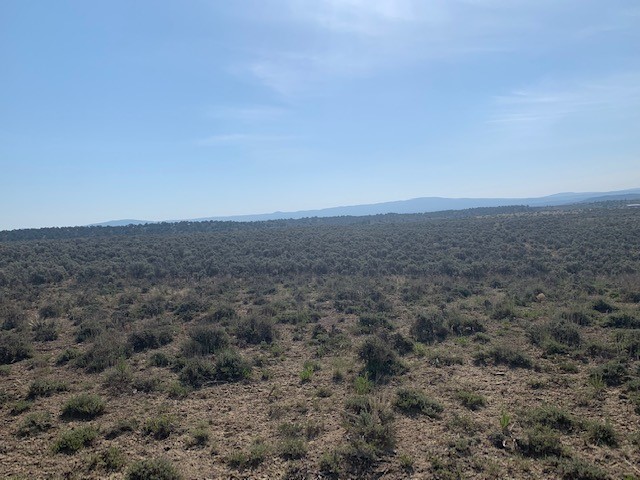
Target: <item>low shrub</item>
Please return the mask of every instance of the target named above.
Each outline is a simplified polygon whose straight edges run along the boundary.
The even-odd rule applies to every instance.
[[[216,326],[203,325],[193,328],[189,333],[189,340],[183,346],[182,350],[185,356],[189,357],[212,354],[228,347],[230,342],[229,337],[224,328]]]
[[[250,344],[271,343],[276,339],[276,331],[273,322],[268,319],[260,317],[250,317],[237,321],[236,326],[236,336],[241,339]]]
[[[359,358],[365,362],[364,370],[369,377],[375,381],[381,381],[386,379],[391,376],[404,373],[407,369],[400,361],[395,351],[386,343],[378,337],[370,337],[364,341],[359,350]]]
[[[215,368],[215,376],[217,380],[228,382],[236,382],[250,377],[252,368],[250,363],[242,357],[242,355],[234,350],[228,349],[223,351],[216,357]]]
[[[502,345],[483,352],[478,352],[475,356],[476,363],[485,363],[489,359],[493,361],[495,365],[500,364],[506,365],[512,368],[532,368],[533,364],[532,360],[527,355],[520,352],[511,346],[506,345]]]
[[[126,476],[126,480],[182,480],[182,476],[169,460],[163,459],[147,459],[134,463],[128,470]]]
[[[0,365],[9,364],[29,358],[33,355],[31,346],[22,335],[14,332],[4,332],[0,332]]]
[[[423,392],[416,389],[406,388],[402,388],[397,391],[397,395],[394,404],[396,408],[404,413],[413,415],[418,414],[426,415],[432,418],[438,418],[444,409],[442,405],[436,401],[430,398]]]
[[[15,434],[20,437],[25,437],[37,435],[39,433],[49,430],[53,425],[51,414],[47,412],[35,412],[27,415],[22,421]]]
[[[105,409],[105,401],[97,395],[84,393],[70,398],[63,407],[62,412],[63,417],[71,419],[88,420],[92,419],[104,413]]]
[[[247,451],[237,451],[231,454],[227,459],[227,463],[232,467],[238,469],[255,468],[266,460],[270,450],[265,442],[258,440],[253,443]]]
[[[66,383],[59,380],[40,378],[35,380],[31,383],[27,397],[31,399],[34,399],[38,397],[47,397],[57,393],[67,391],[68,387]]]
[[[142,434],[153,437],[157,440],[162,440],[168,438],[175,430],[175,423],[173,417],[169,415],[161,415],[147,419],[145,422],[142,429]]]
[[[128,343],[130,347],[134,352],[138,352],[146,350],[159,348],[169,343],[173,340],[173,331],[169,325],[163,322],[153,322],[146,325],[142,328],[130,334],[128,339]]]
[[[556,430],[566,432],[570,432],[580,425],[578,421],[569,413],[555,406],[543,406],[529,410],[526,414],[526,419],[529,424],[547,427]]]
[[[526,432],[526,438],[520,444],[523,454],[532,457],[550,457],[548,456],[559,457],[565,455],[565,450],[561,443],[559,436],[554,431],[547,427],[542,426],[538,426]]]
[[[618,446],[619,441],[613,425],[607,422],[608,423],[591,422],[593,423],[588,424],[587,429],[586,438],[589,443],[595,445],[605,445],[610,447],[614,447]]]
[[[446,324],[446,320],[441,313],[430,313],[432,314],[422,313],[418,315],[410,329],[411,335],[419,342],[429,344],[439,341],[445,340],[449,332]]]
[[[464,390],[457,393],[457,398],[461,401],[462,405],[471,410],[478,410],[486,405],[486,398],[480,394],[473,392]]]
[[[607,472],[596,466],[576,458],[571,459],[564,459],[557,464],[557,469],[558,473],[563,480],[609,480],[611,478]]]
[[[94,427],[90,425],[87,425],[68,430],[60,434],[56,441],[54,443],[52,448],[55,453],[59,453],[72,454],[92,444],[98,434],[98,430]]]
[[[599,377],[608,386],[618,386],[622,384],[626,381],[628,373],[627,367],[624,363],[617,361],[610,361],[591,370],[590,377]]]

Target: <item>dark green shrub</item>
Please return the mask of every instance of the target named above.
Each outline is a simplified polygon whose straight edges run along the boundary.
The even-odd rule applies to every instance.
[[[229,337],[224,328],[216,326],[199,326],[192,329],[189,333],[189,339],[183,347],[183,352],[185,356],[190,357],[201,355],[206,355],[214,353],[228,347],[229,343]]]
[[[78,328],[76,335],[76,342],[81,343],[95,338],[102,334],[105,330],[103,325],[93,320],[89,320],[81,323]]]
[[[389,337],[389,340],[392,347],[398,354],[402,355],[406,355],[412,352],[414,348],[414,342],[407,338],[399,332],[396,332]]]
[[[236,334],[238,338],[243,340],[248,344],[272,343],[276,337],[276,331],[273,322],[268,319],[260,317],[251,317],[249,318],[241,319],[236,324]]]
[[[624,363],[617,361],[610,361],[591,370],[590,377],[600,377],[607,386],[618,386],[622,384],[626,381],[628,373],[627,367]]]
[[[617,310],[617,308],[611,305],[604,300],[600,299],[593,303],[592,309],[598,312],[603,313],[612,313],[612,312]]]
[[[608,423],[603,423],[593,422],[588,424],[586,437],[588,442],[595,445],[605,445],[611,447],[615,447],[619,444],[618,437],[612,424]]]
[[[91,457],[89,461],[88,468],[90,470],[98,469],[110,472],[116,472],[121,470],[126,463],[125,456],[121,449],[113,446]]]
[[[58,337],[57,324],[55,320],[47,320],[39,319],[30,323],[33,334],[34,340],[47,342],[47,341],[55,341]]]
[[[499,364],[507,365],[511,368],[532,368],[533,364],[532,360],[527,355],[520,352],[511,346],[505,345],[499,345],[487,351],[479,352],[475,355],[475,362],[481,364],[485,364],[488,360],[492,360],[496,365]]]
[[[365,362],[364,370],[373,381],[380,381],[397,374],[401,374],[406,371],[406,367],[400,362],[395,351],[385,342],[377,337],[370,337],[364,341],[359,350],[359,358]]]
[[[154,352],[149,358],[149,365],[157,367],[167,367],[171,365],[172,361],[170,357],[166,354],[162,352]]]
[[[406,388],[402,388],[397,391],[396,399],[394,404],[396,408],[404,413],[413,415],[418,414],[426,415],[432,418],[438,418],[444,409],[442,405],[436,401],[430,398],[423,392],[416,389]]]
[[[105,438],[111,440],[116,438],[126,433],[131,433],[135,431],[138,427],[138,421],[134,418],[125,418],[121,419],[108,430],[105,434]]]
[[[462,405],[471,410],[478,410],[486,405],[486,398],[480,394],[474,392],[468,391],[459,391],[457,394],[458,399],[461,401]]]
[[[557,464],[557,471],[563,480],[610,480],[611,478],[603,469],[579,459],[565,459]]]
[[[143,435],[152,436],[157,440],[162,440],[168,438],[175,430],[175,426],[173,417],[166,415],[159,415],[159,416],[150,418],[146,420],[143,426],[142,431]]]
[[[39,397],[47,397],[57,393],[67,391],[68,387],[65,383],[59,380],[39,378],[33,381],[30,386],[27,397],[33,399]]]
[[[559,436],[554,431],[547,427],[539,426],[527,431],[525,440],[520,444],[523,454],[532,457],[547,457],[551,456],[558,457],[565,455],[565,450],[561,443]]]
[[[640,328],[640,318],[637,318],[628,314],[621,314],[619,315],[611,315],[603,324],[604,327],[615,328],[621,328],[636,329]]]
[[[82,352],[75,348],[68,348],[62,352],[56,359],[56,365],[60,366],[64,365],[73,360],[81,356]]]
[[[92,444],[92,443],[98,434],[98,430],[94,427],[90,425],[87,425],[68,430],[59,435],[52,448],[55,453],[59,453],[72,454]]]
[[[381,330],[387,329],[388,330],[392,329],[393,327],[386,315],[382,314],[364,314],[359,316],[358,325],[359,332],[363,334],[371,334]]]
[[[128,343],[131,349],[135,352],[159,348],[169,343],[173,340],[173,332],[170,326],[164,323],[154,322],[137,331],[130,334],[128,339]]]
[[[199,388],[209,383],[213,382],[216,378],[216,366],[209,360],[202,358],[195,358],[187,360],[187,361],[179,374],[179,380],[184,384],[195,388]]]
[[[254,442],[248,450],[249,451],[236,451],[227,458],[227,462],[231,467],[239,469],[254,468],[263,463],[269,453],[269,447],[262,441],[259,440]]]
[[[439,313],[425,314],[421,314],[418,315],[411,328],[411,334],[418,342],[430,344],[437,341],[441,341],[445,340],[448,334],[448,330],[444,316]]]
[[[228,349],[221,352],[217,355],[215,365],[215,375],[217,380],[232,382],[239,381],[248,378],[251,374],[251,364],[241,356],[237,351]]]
[[[105,409],[105,401],[97,395],[84,393],[70,398],[63,407],[62,412],[63,417],[82,420],[90,420],[104,413]]]
[[[555,406],[541,406],[528,411],[526,415],[528,423],[534,425],[538,425],[565,432],[569,432],[575,429],[579,424],[571,414]]]
[[[295,459],[299,459],[304,457],[307,453],[307,443],[303,439],[299,438],[284,438],[280,443],[278,447],[278,452],[281,457],[288,460]]]
[[[449,317],[447,321],[449,328],[453,334],[460,336],[467,336],[486,331],[485,329],[478,319],[464,316],[460,314],[456,314]]]
[[[588,313],[584,311],[578,310],[572,310],[570,311],[566,311],[561,314],[561,318],[568,321],[581,326],[588,326],[592,324],[592,320]]]
[[[0,365],[13,363],[24,359],[31,358],[32,354],[32,349],[30,344],[25,340],[23,336],[13,332],[0,332]]]
[[[126,480],[179,480],[183,479],[181,475],[171,462],[165,459],[147,459],[134,463],[128,470],[126,476]]]
[[[393,416],[391,411],[378,400],[367,398],[359,402],[359,408],[355,409],[353,402],[348,402],[345,420],[345,428],[348,432],[349,444],[344,453],[345,457],[351,465],[359,470],[364,470],[369,468],[383,455],[391,451],[395,447],[396,441],[393,425]]]
[[[510,300],[504,300],[497,304],[493,309],[491,314],[491,318],[497,320],[510,320],[515,319],[517,315],[514,303]]]
[[[78,367],[83,368],[89,373],[98,373],[103,371],[108,368],[116,365],[121,358],[128,358],[131,354],[131,348],[120,340],[112,335],[103,334],[95,339],[95,344],[83,354],[77,358],[75,362]]]
[[[26,437],[36,435],[39,433],[49,430],[53,425],[52,419],[50,413],[46,412],[35,412],[27,415],[21,422],[17,430],[16,435],[20,437]]]

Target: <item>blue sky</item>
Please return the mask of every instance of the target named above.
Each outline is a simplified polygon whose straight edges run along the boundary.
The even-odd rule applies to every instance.
[[[466,197],[527,197],[567,191],[598,191],[640,187],[640,4],[635,0],[246,0],[232,1],[2,0],[0,12],[0,229],[84,224],[122,218],[158,220],[298,210],[433,196]]]

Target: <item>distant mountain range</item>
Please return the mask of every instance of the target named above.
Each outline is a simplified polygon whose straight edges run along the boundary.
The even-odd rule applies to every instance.
[[[640,200],[640,188],[626,190],[605,192],[563,193],[540,197],[526,198],[460,198],[426,197],[397,201],[369,204],[290,212],[276,212],[272,213],[196,218],[188,221],[259,221],[285,219],[296,219],[314,217],[359,216],[393,213],[422,213],[449,210],[459,210],[482,207],[495,207],[515,205],[524,205],[534,207],[559,206],[580,203],[591,203],[605,201],[625,201]],[[91,226],[118,226],[146,224],[160,222],[132,219],[123,219],[94,224]],[[169,223],[183,220],[165,220]]]

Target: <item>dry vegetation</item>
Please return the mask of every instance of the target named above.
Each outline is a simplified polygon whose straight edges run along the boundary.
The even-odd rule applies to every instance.
[[[166,226],[154,229],[69,229],[42,240],[40,231],[5,235],[0,249],[0,471],[9,478],[203,479],[208,478],[428,478],[443,479],[556,478],[570,480],[640,478],[640,211],[612,205],[556,210],[471,212],[466,218],[399,216],[240,225]]]

